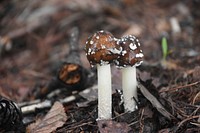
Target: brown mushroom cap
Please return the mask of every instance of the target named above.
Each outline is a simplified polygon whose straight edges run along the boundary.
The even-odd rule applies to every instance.
[[[142,63],[143,55],[144,57],[142,50],[140,49],[140,45],[139,41],[135,36],[129,35],[127,36],[125,36],[118,40],[117,41],[116,43],[122,47],[122,50],[120,55],[116,61],[115,59],[115,64],[120,67],[133,66],[138,66]]]
[[[120,48],[120,46],[117,46],[115,41],[117,40],[110,32],[104,31],[103,30],[95,33],[95,34],[88,38],[87,42],[86,43],[86,55],[91,65],[99,64],[102,65],[111,63],[116,59],[117,59],[120,53],[121,53]]]

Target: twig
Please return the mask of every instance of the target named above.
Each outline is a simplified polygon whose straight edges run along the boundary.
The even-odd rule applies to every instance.
[[[198,107],[192,112],[190,116],[195,115],[198,111],[199,109],[200,111],[200,106]]]
[[[175,88],[167,89],[159,91],[160,93],[164,92],[173,91],[177,91],[178,89],[182,89],[188,87],[196,85],[200,83],[200,81],[199,81],[185,85],[176,87]]]
[[[192,116],[185,119],[180,122],[177,128],[177,131],[179,129],[181,125],[182,125],[186,122],[192,119],[199,118],[200,118],[200,115],[196,115],[198,116]]]
[[[123,113],[122,113],[112,118],[114,120],[115,119],[128,113],[129,112],[125,112]]]
[[[94,123],[92,121],[88,121],[90,122],[80,124],[67,129],[68,130],[72,130],[76,128],[80,127]]]
[[[18,106],[21,107],[22,112],[24,115],[35,112],[38,109],[42,110],[43,109],[50,108],[53,104],[56,101],[47,100],[43,101],[39,100],[35,100],[34,102],[31,101],[30,103],[26,102],[27,103],[19,103]],[[67,104],[80,98],[80,96],[78,95],[73,95],[69,96],[63,99],[57,100],[59,101],[63,104]]]
[[[80,93],[86,92],[84,93],[89,93],[91,88],[87,88],[89,89],[86,89],[80,92],[73,95],[68,96],[63,99],[60,99],[52,101],[47,99],[48,100],[42,101],[39,99],[33,101],[21,103],[18,104],[19,108],[20,106],[23,114],[27,114],[35,112],[36,109],[41,109],[50,108],[53,104],[55,101],[59,101],[63,104],[67,104],[73,101],[77,100],[81,98],[81,94]],[[56,91],[51,93],[47,96],[50,100],[55,94],[56,93],[60,93],[60,91],[59,90],[55,90]]]
[[[140,123],[140,128],[139,133],[143,133],[144,128],[143,119],[144,109],[142,109],[141,115],[139,123]]]
[[[21,107],[22,112],[24,115],[27,114],[35,112],[36,109],[41,109],[50,108],[52,106],[52,102],[49,100],[44,100],[46,101],[36,103],[29,105]]]
[[[138,123],[140,121],[135,121],[129,124],[128,125],[129,127]]]

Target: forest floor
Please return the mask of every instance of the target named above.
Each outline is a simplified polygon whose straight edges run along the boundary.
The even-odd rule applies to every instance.
[[[6,97],[16,102],[21,107],[28,106],[21,103],[34,101],[38,99],[41,101],[47,100],[51,100],[51,106],[39,109],[33,112],[24,114],[24,121],[27,132],[99,132],[112,132],[165,133],[172,132],[189,133],[200,132],[200,34],[200,0],[175,0],[171,1],[165,0],[86,0],[54,0],[42,1],[38,0],[30,1],[24,1],[16,0],[12,1],[2,0],[0,4],[0,92],[1,96]],[[117,38],[131,34],[139,38],[144,55],[144,62],[137,69],[139,109],[131,113],[125,113],[121,101],[121,93],[117,90],[121,90],[121,73],[119,69],[112,65],[113,105],[113,119],[108,121],[96,121],[97,117],[97,84],[96,71],[95,67],[91,68],[84,51],[85,44],[87,37],[100,30],[106,30],[110,32]],[[83,77],[81,80],[71,79],[62,82],[59,73],[64,65],[70,65],[66,63],[73,65],[77,65],[78,69],[75,73]],[[161,41],[164,36],[167,40],[167,54],[164,60],[163,50]],[[74,94],[76,99],[69,102],[61,100],[70,96]],[[55,109],[53,104],[58,106],[58,114],[51,114],[51,110]],[[64,109],[63,119],[59,118],[59,113],[63,113],[62,106]],[[79,46],[73,52],[73,45]],[[77,37],[71,36],[78,31]],[[59,104],[55,101],[62,101],[64,104]],[[60,90],[60,93],[53,93],[56,90]],[[46,119],[50,116],[56,119]],[[89,90],[89,93],[85,93],[84,90]],[[66,69],[67,73],[72,73],[75,71],[70,72]],[[49,120],[49,124],[43,124]],[[76,86],[72,82],[77,82]],[[74,39],[76,44],[72,40]]]

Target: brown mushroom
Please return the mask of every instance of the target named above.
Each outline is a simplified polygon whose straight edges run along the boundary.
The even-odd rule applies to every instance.
[[[90,37],[88,39],[86,43],[86,55],[91,65],[97,65],[97,67],[98,75],[97,73],[98,79],[98,119],[110,119],[112,115],[112,110],[111,108],[112,102],[111,95],[112,97],[111,80],[111,74],[110,63],[111,63],[118,58],[118,57],[121,52],[116,46],[117,46],[115,40],[116,40],[113,35],[109,32],[105,31],[102,30],[95,33]]]
[[[140,45],[139,41],[135,36],[129,35],[123,37],[116,42],[117,44],[118,45],[122,47],[122,50],[120,55],[116,61],[115,59],[115,64],[122,69],[122,86],[124,98],[124,107],[126,111],[133,111],[137,109],[136,103],[135,100],[137,100],[137,89],[136,70],[136,66],[139,66],[142,62],[143,56],[144,56],[141,49],[140,50]]]

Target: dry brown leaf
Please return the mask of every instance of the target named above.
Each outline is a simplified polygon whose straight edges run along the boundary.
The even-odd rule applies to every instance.
[[[63,126],[63,125],[67,119],[67,117],[65,113],[65,111],[62,104],[59,102],[55,102],[51,109],[50,110],[47,114],[42,120],[38,120],[34,123],[28,126],[27,129],[27,133],[49,133],[54,131],[59,127]]]

